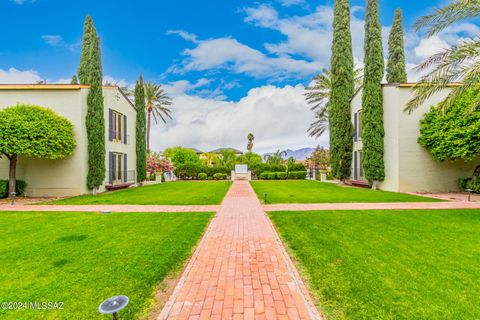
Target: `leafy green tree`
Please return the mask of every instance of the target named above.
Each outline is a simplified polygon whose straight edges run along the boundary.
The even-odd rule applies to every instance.
[[[362,101],[362,130],[363,152],[363,165],[365,177],[375,190],[379,181],[383,181],[385,177],[384,164],[384,136],[383,111],[383,95],[381,83],[384,73],[384,60],[382,44],[381,26],[379,18],[378,5],[378,0],[367,0],[365,28],[365,46],[364,44],[365,56],[364,79]]]
[[[351,33],[350,28],[350,4],[349,0],[335,0],[334,11],[332,52],[331,61],[331,92],[327,110],[330,129],[330,138],[331,160],[332,171],[334,176],[342,181],[350,177],[353,147],[353,127],[350,117],[350,105],[354,92],[354,70]]]
[[[135,105],[137,113],[136,116],[136,157],[137,179],[138,182],[141,183],[146,180],[147,176],[147,170],[146,165],[147,161],[146,144],[146,118],[145,97],[144,84],[142,74],[139,79],[136,83],[134,91]]]
[[[85,21],[82,51],[78,74],[81,83],[90,86],[87,98],[87,106],[86,127],[88,143],[88,162],[87,187],[96,194],[99,186],[104,182],[106,169],[105,164],[105,131],[104,108],[104,100],[102,90],[103,73],[102,70],[100,41],[92,20],[90,16],[87,16]]]
[[[394,22],[390,32],[388,43],[389,49],[389,56],[387,66],[387,82],[392,83],[400,83],[407,82],[407,75],[405,63],[404,38],[402,10],[398,8],[395,13]]]
[[[480,89],[476,88],[467,91],[456,99],[454,104],[444,112],[439,106],[434,107],[431,111],[426,114],[420,125],[420,135],[418,140],[419,144],[431,152],[434,159],[440,161],[461,159],[467,161],[475,160],[480,154],[480,109],[475,110],[474,112],[468,113],[471,103],[480,97]]]
[[[331,93],[331,72],[327,69],[323,69],[321,73],[313,78],[313,84],[305,89],[308,91],[305,94],[307,103],[312,105],[311,110],[315,112],[315,121],[312,123],[307,131],[310,137],[318,138],[329,129],[328,114],[328,104]],[[358,67],[354,69],[355,87],[357,88],[362,85],[363,69]]]
[[[266,154],[264,157],[265,162],[268,164],[275,165],[279,165],[283,163],[284,161],[284,157],[288,156],[286,151],[282,151],[278,150],[275,153],[271,154]]]
[[[480,82],[480,38],[476,38],[463,41],[458,44],[445,49],[425,59],[416,69],[420,72],[426,71],[414,87],[415,96],[408,103],[405,110],[411,112],[421,105],[429,98],[446,87],[450,82],[461,82],[461,84],[453,88],[447,97],[439,106],[444,111],[454,105],[457,98],[467,91],[478,86]],[[426,36],[430,37],[440,32],[451,25],[463,20],[480,16],[480,4],[478,0],[455,0],[447,5],[434,10],[432,14],[426,15],[420,18],[415,24],[416,30],[426,29]],[[470,107],[467,111],[472,113],[480,104],[480,96],[476,99],[472,101]]]
[[[0,153],[8,158],[10,163],[9,168],[9,194],[15,191],[16,177],[16,167],[19,156],[31,158],[60,159],[73,154],[76,145],[73,130],[73,125],[65,118],[59,116],[51,110],[37,106],[25,104],[20,104],[15,106],[4,109],[0,111]]]
[[[207,152],[203,152],[201,156],[201,159],[206,167],[211,167],[218,164],[221,161],[216,153]]]
[[[165,149],[163,155],[166,158],[170,159],[173,163],[175,167],[187,163],[187,162],[191,163],[195,163],[201,165],[201,161],[199,157],[196,153],[195,151],[178,146],[177,147],[169,148]]]
[[[253,134],[254,133],[249,133],[247,137],[248,140],[247,149],[250,153],[251,152],[253,148],[253,142],[255,138]]]
[[[147,116],[147,154],[150,150],[150,141],[151,119],[152,114],[156,123],[157,123],[159,117],[166,124],[166,117],[172,119],[171,110],[166,106],[172,105],[172,100],[161,87],[161,85],[159,85],[149,81],[149,82],[145,84],[145,92]]]
[[[78,80],[76,75],[73,75],[71,80],[70,84],[78,84]]]
[[[233,169],[237,161],[237,156],[235,152],[231,150],[223,149],[222,151],[221,149],[219,156],[220,162],[220,166],[227,168],[231,171]]]

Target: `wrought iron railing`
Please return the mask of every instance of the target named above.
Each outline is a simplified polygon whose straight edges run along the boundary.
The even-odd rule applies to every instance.
[[[134,183],[136,182],[136,172],[135,170],[121,171],[116,170],[114,171],[107,171],[107,185],[114,185],[112,186],[118,185]]]

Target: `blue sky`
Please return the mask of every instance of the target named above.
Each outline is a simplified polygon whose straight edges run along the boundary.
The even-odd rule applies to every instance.
[[[255,130],[260,151],[327,144],[328,136],[316,141],[307,137],[305,131],[313,117],[303,99],[303,88],[320,69],[328,66],[330,51],[332,1],[274,0],[268,2],[211,0],[207,1],[178,0],[168,1],[85,0],[78,2],[59,0],[0,0],[0,17],[3,41],[0,42],[0,82],[33,82],[39,79],[47,79],[49,83],[67,81],[75,72],[78,65],[83,24],[86,14],[91,14],[101,38],[105,78],[124,84],[132,84],[141,72],[146,79],[163,83],[176,102],[174,109],[175,121],[156,127],[158,137],[154,141],[158,149],[177,144],[189,145],[207,149],[223,145],[242,147],[248,130]],[[478,32],[476,24],[465,23],[434,38],[426,39],[412,31],[411,26],[417,17],[430,11],[433,6],[442,5],[446,1],[380,0],[380,9],[385,41],[396,6],[403,9],[405,21],[407,61],[410,68],[436,49],[455,43]],[[362,64],[364,1],[352,0],[352,30],[356,63]],[[417,76],[411,71],[411,81]]]

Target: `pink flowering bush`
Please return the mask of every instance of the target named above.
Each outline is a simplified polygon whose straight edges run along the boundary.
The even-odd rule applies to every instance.
[[[151,152],[151,153],[147,155],[147,174],[152,175],[158,172],[170,172],[174,170],[174,167],[170,160],[166,159],[162,159],[160,155],[159,154],[155,152]]]

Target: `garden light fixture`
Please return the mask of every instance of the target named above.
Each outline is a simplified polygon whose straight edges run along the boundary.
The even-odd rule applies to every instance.
[[[129,298],[126,296],[121,295],[119,296],[114,296],[105,300],[99,305],[98,310],[101,314],[112,314],[113,318],[113,320],[118,320],[117,316],[117,312],[121,310],[126,307],[129,302]]]

